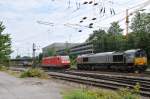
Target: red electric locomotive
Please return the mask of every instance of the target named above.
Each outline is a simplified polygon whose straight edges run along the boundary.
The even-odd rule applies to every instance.
[[[69,56],[52,56],[50,57],[46,57],[42,59],[42,67],[49,68],[69,68],[70,66],[70,61]]]

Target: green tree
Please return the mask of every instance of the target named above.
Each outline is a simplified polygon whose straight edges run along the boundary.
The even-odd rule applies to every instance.
[[[123,30],[124,29],[120,28],[120,26],[118,22],[115,22],[111,23],[111,26],[109,28],[107,32],[108,32],[108,40],[109,44],[108,42],[109,50],[110,51],[123,50],[125,45],[125,40],[123,34],[122,36],[123,32]]]
[[[2,34],[3,30],[4,32],[5,27],[1,21],[0,24],[0,63],[2,63],[9,59],[10,57],[11,51],[12,53],[11,48],[11,39],[9,34]]]
[[[107,44],[106,38],[107,40],[106,36],[106,32],[103,30],[100,29],[98,30],[93,31],[93,32],[86,41],[87,42],[92,42],[94,46],[94,52],[100,52],[105,51],[105,46],[106,48]]]
[[[150,34],[150,13],[143,13],[137,12],[135,16],[133,17],[131,23],[132,21],[131,25],[130,29],[131,28],[133,32],[137,33],[146,32],[146,33],[149,32]]]
[[[111,24],[111,25],[108,30],[107,32],[113,35],[120,34],[122,34],[123,30],[122,28],[121,30],[119,23],[118,22],[114,22],[112,23]]]
[[[39,53],[38,59],[39,63],[41,62],[43,57],[43,53]]]
[[[134,38],[133,38],[134,40],[134,46],[132,47],[136,48],[140,48],[143,49],[147,52],[149,59],[150,57],[150,13],[143,13],[137,12],[135,16],[133,18],[131,22],[132,22],[131,25],[131,27],[130,27],[134,33],[133,32]],[[131,36],[130,34],[129,37]],[[130,41],[129,43],[131,43]]]
[[[48,56],[52,56],[56,55],[56,51],[53,49],[49,49],[48,52]]]
[[[88,39],[86,40],[87,42],[95,40],[99,37],[100,37],[105,34],[107,33],[103,30],[100,29],[98,30],[93,31],[92,35],[91,33]]]
[[[126,46],[125,50],[126,49],[136,49],[137,47],[137,40],[136,33],[132,32],[130,33],[129,33],[126,39],[127,39]]]
[[[16,59],[20,59],[21,57],[22,56],[18,55],[17,54]]]
[[[67,55],[71,54],[70,53],[70,48],[66,47],[64,50],[64,54]]]
[[[1,21],[0,22],[0,35],[1,35],[5,28],[5,27]]]
[[[95,52],[115,51],[116,51],[132,49],[136,49],[140,48],[145,50],[147,52],[149,59],[150,57],[150,13],[140,13],[138,12],[132,19],[131,24],[131,28],[132,32],[128,34],[128,36],[127,37],[123,35],[122,36],[123,30],[124,29],[121,29],[118,23],[119,22],[113,22],[109,28],[107,32],[106,32],[103,30],[99,30],[93,31],[93,32],[86,41],[89,42],[93,42]]]
[[[123,50],[125,45],[126,39],[125,41],[125,37],[122,35],[123,29],[121,29],[118,23],[119,22],[113,22],[108,30],[108,33],[103,30],[100,29],[100,30],[93,31],[93,35],[92,33],[87,40],[88,41],[92,41],[94,45],[94,48],[95,52],[102,52],[118,50]]]
[[[92,33],[96,35],[94,35],[92,41],[93,43],[95,52],[100,52],[107,51],[105,49],[107,45],[107,41],[105,40],[107,40],[106,35],[107,35],[105,31],[100,29],[101,30],[95,31]]]

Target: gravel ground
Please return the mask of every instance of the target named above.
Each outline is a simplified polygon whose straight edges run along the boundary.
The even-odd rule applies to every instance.
[[[62,92],[69,92],[69,91],[74,89],[81,88],[95,89],[95,87],[90,86],[86,86],[84,85],[71,82],[61,80],[53,79],[52,78],[48,80],[44,80],[33,78],[22,79],[20,78],[16,78],[6,73],[2,72],[0,72],[0,99],[62,99]],[[140,98],[143,99],[148,99],[150,98],[142,97]]]
[[[46,80],[34,79],[30,78],[26,79],[16,78],[5,73],[1,72],[0,73],[0,99],[62,99],[61,92],[62,94],[62,88],[63,90],[66,86],[60,83],[53,82],[52,80]]]

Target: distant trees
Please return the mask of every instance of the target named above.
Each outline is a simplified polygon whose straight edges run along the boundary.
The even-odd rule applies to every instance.
[[[144,49],[147,53],[150,59],[150,13],[143,13],[137,12],[134,18],[132,19],[131,28],[133,32],[132,34],[130,33],[129,37],[132,36],[134,36],[134,44],[132,46],[136,48],[140,48]]]
[[[123,35],[123,29],[121,29],[118,23],[119,22],[113,22],[109,28],[108,31],[100,30],[93,31],[93,32],[86,41],[89,42],[93,42],[94,46],[94,48],[95,52],[99,52],[114,51],[118,51],[130,49],[134,49],[139,48],[144,49],[147,53],[150,59],[150,13],[142,13],[138,12],[132,19],[130,29],[131,27],[132,32],[130,33],[126,36]]]
[[[137,33],[141,33],[145,32],[145,33],[149,32],[150,34],[150,13],[143,13],[137,12],[135,16],[132,20],[131,27],[130,27],[133,31],[133,32]]]
[[[71,54],[70,53],[70,48],[66,47],[64,50],[64,54],[67,55]]]
[[[46,56],[52,56],[56,55],[56,53],[55,49],[48,49],[48,52]]]
[[[123,29],[121,29],[118,23],[119,22],[113,22],[107,32],[103,30],[99,29],[100,30],[93,31],[93,35],[92,33],[87,40],[88,41],[93,42],[94,46],[95,52],[101,52],[110,51],[119,50],[123,50],[125,45],[126,39],[125,41],[125,36],[122,35]]]
[[[43,53],[39,53],[38,60],[39,58],[39,63],[41,61],[43,57]]]
[[[10,55],[12,51],[11,50],[11,39],[9,34],[2,34],[3,30],[4,32],[5,27],[1,21],[0,22],[0,63],[2,63],[10,58]]]
[[[0,35],[1,35],[5,28],[5,27],[1,21],[0,22]]]
[[[20,59],[21,57],[22,56],[18,55],[17,54],[16,59]]]
[[[123,30],[122,28],[121,30],[119,23],[118,22],[114,22],[110,24],[112,25],[110,26],[107,32],[113,35],[115,35],[122,34]]]

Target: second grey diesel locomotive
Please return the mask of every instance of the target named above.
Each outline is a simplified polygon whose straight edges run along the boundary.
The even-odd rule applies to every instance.
[[[133,71],[145,71],[145,70],[147,67],[147,56],[144,50],[139,49],[135,49],[133,50],[129,50],[122,52],[108,52],[92,54],[79,55],[77,58],[77,67],[78,69],[91,70],[103,68],[110,69],[120,70]]]

